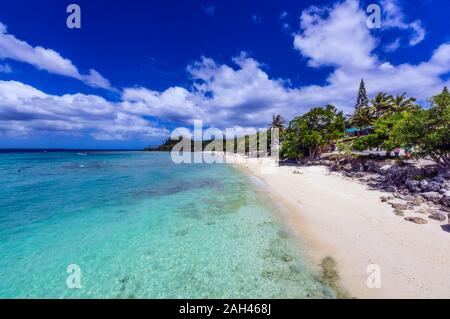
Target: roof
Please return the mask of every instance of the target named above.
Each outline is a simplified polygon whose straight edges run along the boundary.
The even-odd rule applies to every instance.
[[[345,130],[346,133],[355,133],[366,130],[367,129],[371,129],[374,127],[372,126],[367,126],[369,127],[359,128],[353,127]]]

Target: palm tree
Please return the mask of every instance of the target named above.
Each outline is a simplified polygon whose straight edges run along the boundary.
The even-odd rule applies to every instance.
[[[390,99],[390,112],[402,112],[413,108],[416,107],[415,100],[417,99],[413,98],[406,98],[406,93],[401,94],[403,95],[398,95],[395,97],[391,96]]]
[[[269,132],[274,129],[278,129],[279,131],[277,141],[272,141],[272,134],[273,132],[269,134],[267,138],[268,148],[268,155],[272,157],[272,144],[275,143],[274,147],[275,146],[277,154],[279,154],[280,146],[281,141],[282,143],[283,135],[284,130],[285,132],[285,127],[284,125],[286,121],[285,120],[280,114],[277,115],[273,114],[272,117],[272,121],[269,125]]]
[[[365,128],[372,125],[375,119],[374,113],[372,109],[368,107],[364,107],[362,108],[356,109],[350,121],[350,125],[360,128]]]
[[[278,115],[273,114],[272,117],[272,121],[269,125],[269,128],[277,128],[281,131],[283,131],[285,128],[284,123],[285,125],[285,120],[282,116],[278,114]]]
[[[373,114],[374,114],[375,118],[379,118],[380,117],[390,110],[391,106],[391,102],[392,96],[389,96],[385,93],[380,92],[371,100],[372,106],[371,106]]]

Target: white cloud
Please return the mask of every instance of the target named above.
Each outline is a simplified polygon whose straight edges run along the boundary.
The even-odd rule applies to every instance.
[[[397,50],[400,46],[400,40],[398,37],[394,42],[390,43],[385,46],[385,51],[388,52],[393,52]]]
[[[373,96],[380,91],[396,94],[406,92],[422,101],[439,92],[444,85],[449,85],[441,77],[450,71],[450,44],[443,44],[425,61],[415,65],[406,63],[397,65],[381,60],[373,52],[379,42],[370,32],[366,25],[366,16],[356,0],[347,0],[330,7],[310,7],[301,14],[301,30],[294,38],[294,46],[308,61],[309,65],[317,67],[324,65],[334,66],[324,85],[312,85],[296,88],[289,86],[285,80],[271,78],[259,62],[243,53],[233,59],[234,65],[219,64],[212,59],[204,57],[187,68],[193,79],[193,89],[189,91],[183,88],[172,88],[160,93],[146,89],[127,89],[123,96],[127,111],[143,114],[151,114],[159,117],[187,122],[195,118],[202,118],[205,122],[222,128],[237,126],[245,127],[254,126],[259,127],[267,124],[273,113],[279,113],[288,118],[301,114],[314,106],[321,106],[331,103],[350,113],[353,109],[360,79],[365,78],[369,94]]]
[[[326,86],[310,86],[299,89],[305,96],[313,97],[314,93],[323,95],[325,101],[333,102],[350,111],[360,78],[364,78],[370,94],[382,91],[395,94],[405,92],[422,100],[440,91],[443,86],[448,84],[440,77],[450,71],[450,56],[449,52],[450,44],[442,44],[433,54],[429,60],[417,65],[406,64],[393,65],[387,61],[381,61],[373,52],[379,41],[371,34],[366,26],[364,12],[359,6],[359,0],[347,0],[338,3],[331,7],[312,7],[302,13],[301,22],[302,31],[294,37],[294,45],[305,57],[310,59],[310,64],[315,66],[328,65],[335,65],[335,70],[329,75]],[[404,16],[399,13],[394,1],[387,1],[391,26],[401,25]],[[393,49],[399,44],[395,42],[391,45]]]
[[[256,14],[252,14],[251,17],[253,21],[253,22],[258,23],[262,21],[262,20],[261,16],[260,16]]]
[[[122,98],[123,109],[131,113],[142,115],[151,115],[168,120],[192,125],[193,119],[202,119],[205,124],[221,128],[232,127],[265,127],[270,120],[272,113],[281,114],[289,119],[305,112],[312,107],[333,104],[349,114],[353,109],[360,79],[364,77],[369,94],[373,96],[380,91],[396,94],[406,92],[422,101],[439,92],[447,84],[440,77],[450,71],[450,44],[443,44],[434,52],[429,60],[416,65],[407,64],[395,65],[388,62],[379,62],[377,56],[372,56],[373,64],[365,68],[348,67],[344,64],[331,73],[324,86],[312,85],[295,88],[286,85],[286,80],[271,78],[259,62],[243,53],[233,59],[235,65],[219,64],[212,59],[204,57],[187,68],[193,79],[193,89],[189,91],[184,88],[175,87],[159,92],[143,88],[133,88],[125,89]]]
[[[422,23],[418,20],[413,22],[410,25],[411,27],[414,31],[413,35],[411,37],[409,42],[410,46],[414,46],[423,41],[425,37],[426,33],[425,29],[422,27]]]
[[[47,94],[28,85],[14,81],[0,81],[0,135],[28,135],[43,132],[54,132],[70,134],[89,134],[96,139],[109,140],[122,140],[134,138],[158,138],[168,133],[165,129],[155,127],[149,122],[138,116],[128,113],[122,109],[120,103],[114,104],[99,96],[79,94],[58,96]]]
[[[12,69],[10,65],[8,64],[0,64],[0,73],[12,73]]]
[[[309,59],[308,64],[313,67],[317,67],[325,65],[352,68],[365,68],[372,67],[375,61],[370,54],[376,46],[376,42],[370,34],[370,30],[366,26],[366,21],[367,17],[363,11],[359,9],[359,2],[355,0],[348,0],[342,3],[338,3],[330,8],[319,8],[314,6],[302,12],[301,17],[301,27],[302,31],[295,36],[294,41],[294,47],[300,51],[303,55]]]
[[[288,119],[299,115],[316,106],[323,106],[330,103],[347,112],[352,112],[360,79],[364,77],[369,95],[373,96],[380,90],[394,95],[406,92],[422,101],[442,90],[443,86],[450,86],[449,80],[443,80],[443,76],[450,72],[450,43],[443,43],[422,62],[415,64],[406,63],[396,64],[379,58],[374,52],[379,42],[369,31],[366,25],[365,13],[359,6],[358,0],[347,0],[330,7],[310,7],[301,14],[301,29],[294,37],[294,46],[308,61],[309,65],[316,67],[325,65],[334,67],[324,84],[293,87],[285,80],[271,77],[265,66],[244,52],[233,58],[231,64],[220,63],[206,56],[188,66],[187,70],[193,80],[190,88],[171,87],[161,92],[141,87],[125,88],[122,93],[122,101],[113,104],[98,96],[80,94],[59,96],[52,96],[18,82],[0,82],[0,132],[24,134],[38,130],[52,129],[67,132],[90,131],[96,139],[124,139],[136,136],[151,136],[167,132],[154,127],[143,118],[150,116],[191,126],[193,119],[202,119],[205,124],[220,128],[239,127],[244,131],[249,127],[263,127],[267,125],[273,113],[281,114]],[[300,74],[305,78],[309,74]]]
[[[77,79],[84,82],[89,85],[95,87],[107,89],[111,89],[109,81],[104,78],[95,70],[90,70],[89,74],[84,75],[80,73],[75,65],[68,59],[64,58],[57,52],[51,49],[47,49],[40,46],[33,47],[33,46],[26,42],[18,39],[13,35],[9,34],[5,25],[0,22],[0,59],[10,59],[30,64],[39,69],[52,73]]]
[[[285,19],[288,15],[287,11],[283,10],[285,11],[282,11],[279,17],[280,21],[281,20]]]
[[[403,13],[397,0],[381,0],[380,3],[383,9],[384,15],[382,22],[382,28],[396,28],[402,30],[410,30],[409,45],[414,46],[423,41],[425,37],[426,33],[425,29],[424,29],[420,20],[416,20],[412,22],[407,22],[404,13]]]
[[[100,73],[93,69],[90,69],[89,74],[85,75],[82,75],[82,78],[85,83],[93,87],[102,88],[113,90],[115,90],[111,85],[109,81],[100,74]]]
[[[172,87],[162,92],[159,92],[140,87],[140,88],[125,88],[122,95],[123,102],[122,104],[124,109],[128,112],[141,115],[145,115],[163,118],[167,120],[182,122],[190,121],[195,118],[202,118],[202,110],[195,104],[195,96],[185,89],[180,87]]]

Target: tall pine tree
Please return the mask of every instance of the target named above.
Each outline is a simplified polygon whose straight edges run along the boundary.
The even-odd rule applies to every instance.
[[[355,108],[357,110],[363,108],[365,108],[369,106],[369,99],[368,99],[364,81],[365,80],[361,79],[357,100]]]

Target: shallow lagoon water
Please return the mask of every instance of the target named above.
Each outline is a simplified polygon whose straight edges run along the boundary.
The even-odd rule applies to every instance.
[[[0,153],[0,298],[326,298],[333,297],[332,291],[318,280],[306,257],[277,220],[270,204],[247,177],[229,164],[173,164],[168,153],[123,152],[91,152],[86,156],[72,152],[55,153]],[[81,289],[69,289],[66,284],[68,264],[78,264],[81,270]]]

